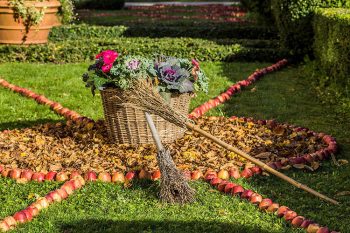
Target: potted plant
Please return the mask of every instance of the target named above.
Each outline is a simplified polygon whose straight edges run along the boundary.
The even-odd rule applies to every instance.
[[[123,92],[132,86],[134,80],[144,79],[151,83],[169,105],[181,113],[187,116],[191,96],[192,96],[198,91],[202,91],[207,92],[208,84],[208,80],[205,74],[200,68],[198,61],[194,60],[182,59],[170,57],[159,56],[154,59],[149,59],[138,56],[119,56],[116,51],[107,50],[97,55],[95,64],[91,65],[88,70],[83,76],[83,80],[94,94],[96,90],[100,90],[103,104],[105,119],[108,133],[111,139],[117,143],[138,144],[144,144],[153,143],[152,135],[145,119],[143,111],[132,107],[128,106],[125,97],[123,97]],[[152,115],[161,138],[164,143],[171,142],[183,135],[184,130],[158,116]]]
[[[71,20],[73,16],[73,5],[71,1],[72,0],[8,0],[6,1],[0,1],[0,43],[13,44],[32,44],[47,43],[49,32],[52,27],[60,25],[62,22],[66,22]]]

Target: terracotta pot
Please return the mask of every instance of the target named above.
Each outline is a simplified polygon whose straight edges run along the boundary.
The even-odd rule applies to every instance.
[[[27,34],[24,24],[22,23],[22,19],[15,19],[13,10],[8,1],[0,1],[0,43],[7,44],[36,44],[47,43],[50,30],[53,26],[57,26],[59,21],[57,15],[58,9],[61,5],[59,1],[55,0],[47,0],[42,2],[38,1],[25,1],[26,6],[35,6],[38,10],[46,7],[44,16],[41,22],[37,25],[33,25]]]

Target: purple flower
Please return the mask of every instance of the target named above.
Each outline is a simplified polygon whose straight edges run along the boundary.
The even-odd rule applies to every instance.
[[[168,70],[167,68],[164,72],[165,75],[167,75],[171,76],[175,74],[176,72],[176,71],[170,68]]]
[[[133,70],[135,70],[139,68],[140,62],[140,61],[135,59],[130,61],[127,63],[127,65],[128,69]]]

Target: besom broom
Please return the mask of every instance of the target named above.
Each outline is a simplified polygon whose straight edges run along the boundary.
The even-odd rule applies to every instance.
[[[312,189],[277,171],[259,160],[254,158],[246,153],[224,142],[212,135],[204,131],[192,123],[190,119],[183,115],[178,113],[166,104],[162,97],[156,92],[151,82],[144,81],[136,81],[130,90],[129,90],[124,93],[129,105],[144,110],[148,121],[152,126],[152,120],[148,113],[156,114],[168,121],[175,124],[180,127],[186,128],[195,131],[226,149],[239,155],[255,164],[266,171],[288,182],[294,186],[312,194],[333,204],[339,204],[339,202],[324,195]],[[194,192],[189,186],[181,172],[177,170],[176,166],[171,157],[169,152],[164,149],[159,139],[157,143],[157,135],[154,136],[159,151],[157,158],[158,164],[162,175],[161,182],[161,191],[160,196],[163,201],[174,203],[174,202],[185,203],[193,200]]]

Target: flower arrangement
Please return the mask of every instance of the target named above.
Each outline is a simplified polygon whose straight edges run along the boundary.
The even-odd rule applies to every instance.
[[[96,89],[102,89],[108,87],[115,87],[125,90],[130,88],[135,80],[142,79],[146,79],[152,82],[159,92],[176,93],[193,93],[199,91],[207,92],[208,88],[208,80],[205,74],[200,68],[199,62],[194,59],[190,60],[163,56],[159,56],[154,59],[149,59],[139,56],[121,56],[116,52],[112,50],[106,50],[97,55],[95,63],[88,68],[88,72],[83,75],[83,80],[86,84],[86,87],[90,87],[93,95]]]

